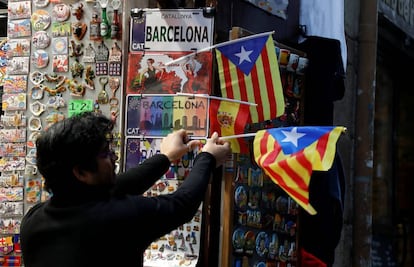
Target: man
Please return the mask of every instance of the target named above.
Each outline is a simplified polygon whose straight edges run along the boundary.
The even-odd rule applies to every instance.
[[[90,266],[130,267],[143,265],[143,253],[150,243],[192,219],[203,200],[212,170],[222,164],[231,151],[229,143],[222,141],[215,132],[196,157],[192,170],[183,183],[174,193],[155,197],[145,197],[140,195],[151,187],[169,168],[171,163],[179,159],[190,150],[200,143],[196,140],[188,141],[186,130],[180,130],[166,136],[161,143],[161,153],[153,156],[139,165],[116,177],[114,170],[117,157],[111,149],[111,133],[113,126],[111,120],[101,115],[88,112],[57,122],[40,135],[36,141],[37,149],[37,167],[44,178],[46,188],[52,195],[50,200],[36,205],[29,210],[23,219],[20,233],[24,265],[28,267],[69,267]]]

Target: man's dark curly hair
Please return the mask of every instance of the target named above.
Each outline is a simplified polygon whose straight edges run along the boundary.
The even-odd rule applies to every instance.
[[[69,186],[78,181],[72,171],[74,166],[79,166],[82,170],[97,171],[97,162],[96,158],[101,151],[107,146],[113,127],[113,122],[105,116],[92,112],[84,112],[56,123],[40,134],[36,141],[37,153],[36,157],[38,170],[43,176],[45,180],[45,187],[49,192],[56,193],[61,190],[67,190]]]

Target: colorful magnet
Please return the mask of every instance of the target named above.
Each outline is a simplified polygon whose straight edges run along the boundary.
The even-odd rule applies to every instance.
[[[38,31],[34,33],[32,37],[32,43],[35,48],[39,49],[43,49],[47,48],[50,44],[50,40],[51,40],[47,32],[45,31]]]
[[[262,231],[257,234],[256,241],[256,252],[259,256],[264,257],[266,256],[268,252],[269,242],[269,238],[267,233]]]
[[[82,22],[76,22],[72,23],[72,34],[75,39],[79,41],[83,39],[86,33],[87,29],[87,24]]]
[[[61,3],[61,4],[54,5],[52,13],[56,21],[62,22],[68,20],[68,19],[70,15],[70,7],[66,4]]]
[[[245,253],[248,255],[252,255],[254,251],[255,247],[255,233],[252,231],[247,231],[245,234],[244,239],[245,237],[245,244],[244,249],[245,247]]]
[[[34,116],[38,117],[45,111],[46,107],[45,105],[37,100],[36,101],[30,104],[30,109],[32,113]]]
[[[37,7],[45,7],[49,4],[49,0],[33,0],[34,5]]]
[[[48,12],[48,11],[40,9],[41,10],[36,10],[31,16],[31,20],[32,26],[34,31],[40,31],[45,30],[49,27],[51,22],[51,18]]]
[[[68,37],[56,37],[58,38],[53,38],[52,45],[53,54],[67,54],[68,52]]]
[[[38,50],[33,52],[31,59],[32,64],[39,69],[47,67],[47,66],[49,62],[49,58],[48,53],[44,50]]]
[[[36,85],[37,85],[41,84],[44,80],[44,73],[42,73],[38,71],[34,71],[30,73],[29,78],[32,83]]]
[[[240,185],[236,188],[235,193],[235,203],[236,207],[240,210],[246,210],[248,198],[247,192],[244,186]]]
[[[232,239],[233,247],[235,253],[242,253],[244,248],[245,242],[245,237],[244,239],[245,233],[242,229],[236,229],[233,233]]]

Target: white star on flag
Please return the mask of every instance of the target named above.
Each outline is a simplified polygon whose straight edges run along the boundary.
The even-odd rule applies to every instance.
[[[244,46],[241,47],[241,51],[240,53],[236,53],[235,56],[239,57],[239,66],[242,62],[246,60],[246,61],[251,62],[251,60],[249,56],[253,51],[253,50],[246,51],[244,48]]]
[[[297,133],[297,127],[293,127],[291,131],[286,131],[282,130],[282,132],[286,137],[281,141],[284,142],[291,142],[296,148],[298,145],[298,139],[306,135],[306,134],[301,133]]]

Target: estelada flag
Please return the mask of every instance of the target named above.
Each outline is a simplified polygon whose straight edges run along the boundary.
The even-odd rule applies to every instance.
[[[326,171],[331,168],[335,155],[337,141],[341,133],[345,132],[347,128],[340,126],[311,126],[307,127],[288,127],[274,128],[257,131],[253,144],[255,160],[268,176],[286,192],[303,208],[312,215],[317,213],[315,209],[309,204],[309,186],[311,175],[313,170],[322,171]]]
[[[285,105],[279,69],[274,42],[270,31],[269,33],[257,34],[215,45],[215,50],[222,97],[249,102],[258,104],[255,106],[250,106],[250,112],[251,116],[249,122],[254,123],[274,119],[284,114],[285,109]]]
[[[235,135],[244,133],[244,129],[246,125],[247,121],[249,117],[249,105],[235,102],[210,98],[209,111],[210,134],[217,132],[221,137]],[[231,143],[232,152],[237,153],[248,153],[248,147],[246,141],[242,138],[235,138],[227,140]]]

